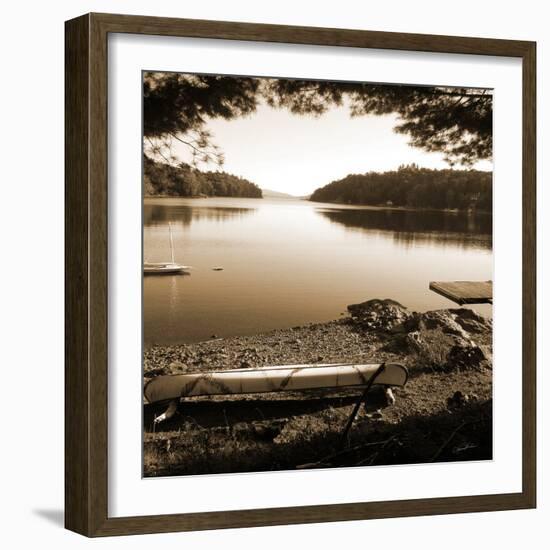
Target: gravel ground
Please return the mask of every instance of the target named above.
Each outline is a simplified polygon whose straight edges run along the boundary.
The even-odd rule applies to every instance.
[[[400,362],[409,368],[410,378],[406,386],[394,390],[396,402],[391,404],[382,391],[370,391],[367,407],[362,409],[346,441],[342,441],[342,430],[359,393],[357,389],[316,392],[187,398],[172,419],[154,427],[153,418],[162,410],[157,406],[145,405],[144,426],[144,474],[150,476],[255,471],[338,466],[395,464],[492,458],[492,323],[467,308],[442,310],[417,314],[390,300],[373,300],[348,308],[351,316],[331,322],[284,329],[250,336],[219,339],[177,346],[156,346],[146,350],[144,356],[144,380],[163,374],[284,364],[353,362],[358,363]]]

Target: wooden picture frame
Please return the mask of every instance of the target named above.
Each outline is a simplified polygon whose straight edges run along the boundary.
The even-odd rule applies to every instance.
[[[87,536],[100,536],[352,520],[532,508],[536,506],[536,362],[535,336],[536,332],[536,130],[536,46],[534,42],[381,32],[103,14],[88,14],[66,22],[65,184],[66,288],[65,425],[65,523],[67,528]],[[131,517],[108,517],[108,421],[107,398],[108,362],[107,337],[108,305],[107,122],[107,38],[109,33],[120,33],[337,46],[513,57],[521,59],[523,69],[523,206],[523,318],[522,413],[523,436],[522,491],[518,493],[294,507]]]

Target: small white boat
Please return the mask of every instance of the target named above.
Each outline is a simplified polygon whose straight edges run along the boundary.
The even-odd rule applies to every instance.
[[[181,265],[176,263],[144,263],[144,274],[170,274],[187,272],[190,270],[190,266]]]
[[[149,262],[145,262],[143,266],[144,274],[175,274],[188,272],[191,268],[190,266],[186,266],[175,262],[172,232],[170,222],[168,225],[169,229],[171,256],[171,262],[159,262],[155,263]]]

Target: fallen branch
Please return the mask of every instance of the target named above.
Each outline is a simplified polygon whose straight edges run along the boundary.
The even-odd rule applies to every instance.
[[[393,441],[398,438],[394,435],[386,440],[380,448],[367,458],[356,463],[355,466],[361,466],[368,462],[368,465],[371,466],[383,450]]]

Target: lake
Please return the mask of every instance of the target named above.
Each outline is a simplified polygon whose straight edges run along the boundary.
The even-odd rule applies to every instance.
[[[169,223],[172,229],[176,262],[192,266],[191,275],[144,276],[143,285],[144,345],[188,343],[218,337],[249,334],[339,318],[348,305],[374,298],[391,298],[416,311],[459,306],[427,289],[431,280],[490,280],[493,275],[492,240],[492,216],[484,214],[426,211],[410,211],[316,203],[298,199],[186,198],[145,198],[143,215],[143,246],[144,262],[170,261]],[[481,305],[474,308],[485,315],[491,315],[491,306]]]

